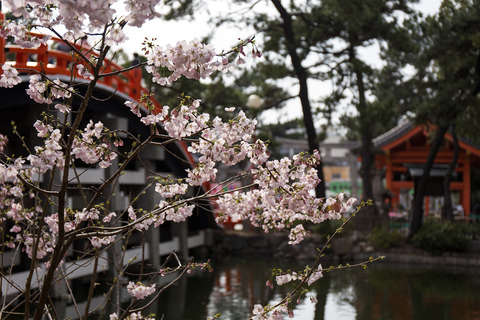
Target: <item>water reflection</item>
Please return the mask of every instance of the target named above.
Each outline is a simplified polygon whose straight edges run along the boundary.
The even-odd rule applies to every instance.
[[[372,265],[367,269],[353,269],[329,272],[310,288],[310,293],[317,297],[318,302],[313,305],[307,297],[294,306],[295,319],[305,320],[451,320],[480,319],[480,270],[455,268],[451,269],[413,265],[404,265],[379,262]],[[248,318],[254,305],[258,303],[264,305],[277,303],[285,293],[286,288],[276,286],[271,291],[265,284],[270,277],[272,267],[297,270],[302,266],[293,262],[278,261],[258,258],[225,258],[212,261],[214,272],[199,272],[186,276],[166,291],[144,314],[155,313],[157,319],[172,320],[203,320],[220,313],[223,320],[243,320]],[[70,283],[79,300],[80,304],[76,306],[70,305],[65,301],[58,301],[57,312],[59,318],[77,319],[86,306],[81,295],[85,296],[89,285],[79,279]],[[97,287],[98,293],[89,309],[98,311],[89,315],[89,320],[98,319],[108,319],[108,313],[115,311],[104,304],[105,300],[102,294],[110,288],[110,284],[106,283]],[[126,290],[122,290],[117,297],[127,306],[131,299]],[[165,284],[172,279],[158,278]],[[19,308],[20,315],[11,319],[24,319]]]
[[[318,302],[313,305],[309,299],[302,300],[294,309],[296,319],[334,320],[374,320],[378,319],[405,320],[411,319],[416,320],[442,319],[447,320],[480,319],[480,278],[477,270],[457,269],[441,269],[429,267],[397,265],[385,263],[377,263],[366,269],[346,270],[329,273],[311,288],[311,292],[317,296]],[[265,285],[272,267],[284,264],[283,268],[298,269],[295,264],[263,259],[241,259],[230,258],[214,263],[214,273],[199,273],[189,276],[173,287],[158,301],[156,315],[164,315],[165,320],[189,320],[205,319],[218,313],[222,314],[221,320],[247,319],[254,304],[259,303],[263,305],[278,302],[284,289],[269,290]]]

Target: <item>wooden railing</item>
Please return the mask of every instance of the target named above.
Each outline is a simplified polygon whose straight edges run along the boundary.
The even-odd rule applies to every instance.
[[[66,52],[61,50],[55,49],[59,44],[65,44],[61,39],[54,37],[51,38],[48,45],[42,45],[37,48],[27,49],[16,45],[6,44],[5,39],[0,37],[0,61],[1,65],[9,63],[23,73],[32,73],[35,71],[44,73],[48,75],[64,75],[68,76],[72,75],[72,68],[76,69],[74,56],[72,52]],[[140,67],[126,72],[99,78],[99,82],[137,101],[140,99],[142,93],[147,91],[141,86],[142,74]],[[107,74],[125,69],[123,67],[109,60],[105,59],[102,74]],[[76,49],[89,58],[97,55],[93,53],[90,47],[86,45],[75,45]],[[195,161],[190,152],[187,151],[187,144],[183,141],[179,141],[179,144],[189,162],[193,164]],[[158,112],[161,106],[152,96],[152,101],[155,107],[154,112]],[[209,185],[205,182],[204,187],[209,191]],[[74,70],[76,77],[81,78],[77,73],[77,70]],[[4,71],[0,67],[0,74]]]
[[[75,62],[73,50],[64,51],[56,49],[60,44],[64,45],[63,41],[53,36],[48,42],[48,45],[41,45],[37,48],[26,49],[19,46],[5,43],[5,39],[1,38],[0,45],[0,64],[8,63],[15,67],[22,73],[43,72],[48,75],[63,75],[70,76],[72,73],[72,68],[76,68],[76,63],[86,64],[83,61]],[[99,82],[138,101],[141,95],[144,90],[141,85],[142,73],[140,67],[136,69],[100,78]],[[125,69],[112,61],[106,59],[102,70],[102,74],[107,74]],[[75,48],[87,57],[98,56],[86,45],[75,45]],[[75,69],[74,71],[76,77],[81,78]]]

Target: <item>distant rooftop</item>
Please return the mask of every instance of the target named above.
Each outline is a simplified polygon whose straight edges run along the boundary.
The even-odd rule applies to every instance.
[[[406,120],[405,120],[395,127],[389,130],[377,137],[372,140],[373,144],[375,148],[381,148],[381,147],[390,143],[401,137],[407,133],[414,128],[414,126],[410,121]]]

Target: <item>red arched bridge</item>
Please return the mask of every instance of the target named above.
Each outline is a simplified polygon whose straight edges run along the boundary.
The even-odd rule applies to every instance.
[[[31,72],[35,71],[44,73],[48,75],[60,75],[71,76],[74,58],[74,54],[73,50],[65,50],[67,47],[60,38],[52,37],[47,44],[43,44],[36,48],[23,48],[17,45],[7,44],[3,37],[0,41],[0,64],[9,63],[21,72]],[[125,68],[110,60],[105,60],[105,67],[102,71],[103,74],[113,74],[99,79],[99,83],[112,88],[116,91],[124,94],[133,99],[138,101],[142,93],[146,91],[141,85],[141,80],[142,74],[140,69],[131,70],[126,72],[115,74]],[[89,46],[76,44],[74,47],[88,58],[95,55]],[[78,74],[76,78],[81,78]]]
[[[27,74],[37,72],[53,76],[60,75],[66,77],[70,77],[74,66],[75,54],[72,50],[68,50],[63,40],[53,36],[46,44],[43,44],[36,48],[23,48],[17,45],[11,44],[7,44],[4,38],[0,38],[0,62],[2,65],[6,63],[10,64],[16,68],[21,73]],[[106,59],[104,63],[105,66],[101,74],[110,74],[100,78],[98,82],[103,86],[110,88],[112,92],[123,94],[127,98],[132,100],[139,101],[141,94],[148,91],[141,86],[142,75],[141,68],[138,68],[124,72],[118,72],[126,68],[114,62]],[[89,46],[83,45],[75,44],[75,48],[88,58],[96,55]],[[187,146],[183,141],[179,141],[179,145],[184,155],[191,163],[196,163],[192,156],[187,150]],[[233,228],[233,224],[230,221],[224,224],[228,228]],[[207,191],[211,188],[210,184],[204,182],[204,187]],[[76,80],[81,79],[86,80],[76,74]],[[159,103],[153,100],[154,104],[159,107]],[[4,71],[0,67],[0,74]],[[61,50],[59,46],[63,46]]]
[[[36,48],[23,48],[17,45],[6,43],[5,38],[0,38],[0,61],[1,65],[7,63],[12,65],[21,73],[32,73],[36,72],[43,73],[47,75],[59,75],[71,77],[75,62],[75,54],[72,50],[68,50],[68,46],[60,39],[56,37],[51,37],[47,44],[43,44]],[[137,68],[123,72],[119,72],[126,68],[110,60],[105,59],[102,74],[108,74],[108,76],[102,76],[98,81],[98,83],[111,89],[112,92],[123,94],[127,98],[131,100],[139,101],[142,94],[148,91],[141,86],[142,74],[141,69]],[[74,44],[75,48],[87,57],[97,56],[88,45]],[[185,143],[181,140],[180,144],[187,159],[192,163],[194,163],[192,156],[188,151]],[[152,99],[155,106],[160,107],[158,102]],[[75,79],[84,79],[77,74]],[[4,71],[0,67],[0,74]],[[41,37],[41,35],[35,34],[35,36]],[[80,61],[76,63],[85,64]]]

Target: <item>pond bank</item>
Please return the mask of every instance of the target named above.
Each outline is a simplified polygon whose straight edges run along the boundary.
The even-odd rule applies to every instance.
[[[377,250],[367,242],[363,240],[359,240],[354,236],[333,239],[331,248],[325,250],[325,259],[344,262],[357,262],[367,260],[371,257],[386,256],[385,261],[395,263],[451,266],[472,267],[480,267],[480,255],[478,251],[480,243],[472,241],[472,244],[468,252],[460,253],[451,252],[438,255],[433,255],[417,248],[410,244],[405,244],[399,247],[387,250]],[[228,230],[215,230],[212,235],[214,244],[212,250],[214,255],[240,255],[269,256],[276,259],[299,260],[314,260],[314,256],[318,253],[317,248],[321,248],[325,242],[325,238],[316,234],[309,236],[299,245],[294,246],[288,245],[288,236],[284,233],[263,234],[263,233]]]

